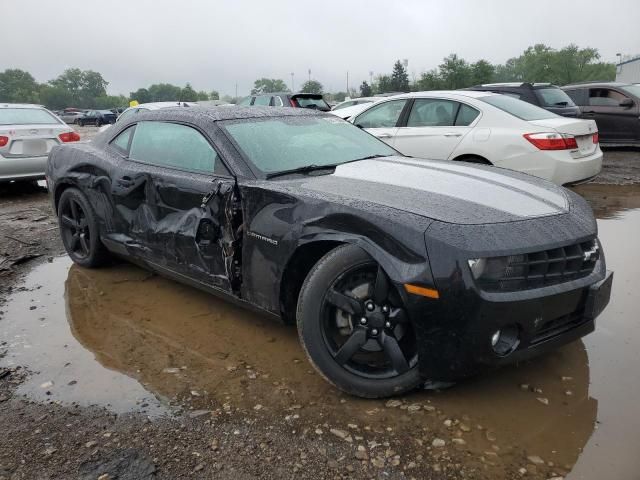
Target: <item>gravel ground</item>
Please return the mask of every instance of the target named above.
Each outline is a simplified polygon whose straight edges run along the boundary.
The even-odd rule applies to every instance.
[[[117,415],[103,408],[30,401],[15,391],[31,373],[18,366],[0,370],[0,480],[29,478],[134,479],[157,478],[227,478],[242,479],[265,478],[418,478],[422,479],[491,478],[521,478],[526,467],[528,478],[546,478],[553,473],[549,467],[488,460],[496,454],[490,452],[480,459],[468,450],[436,446],[442,432],[442,412],[435,412],[432,423],[419,434],[408,438],[374,427],[366,432],[361,425],[352,431],[348,425],[334,425],[314,419],[293,424],[265,415],[259,417],[219,406],[203,412],[191,409],[184,414],[152,419],[141,413]],[[40,187],[13,184],[0,187],[0,332],[7,297],[22,288],[22,279],[33,267],[63,253],[46,191]],[[605,168],[594,184],[640,184],[640,151],[636,150],[605,151]],[[0,336],[0,360],[12,346]],[[78,128],[85,139],[95,133],[95,127]]]

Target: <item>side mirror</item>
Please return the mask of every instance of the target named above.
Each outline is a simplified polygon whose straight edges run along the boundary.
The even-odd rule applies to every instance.
[[[626,98],[620,102],[619,105],[620,106],[625,108],[629,108],[633,106],[634,104],[633,100],[629,98]]]

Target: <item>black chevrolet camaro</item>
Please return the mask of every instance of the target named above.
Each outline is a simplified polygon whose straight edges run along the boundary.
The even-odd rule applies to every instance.
[[[86,267],[100,266],[113,254],[152,270],[297,325],[301,342],[315,368],[339,389],[364,397],[383,397],[407,391],[426,381],[453,381],[484,368],[524,359],[581,337],[594,329],[594,319],[609,302],[612,274],[607,272],[594,217],[587,203],[575,193],[536,178],[494,167],[407,158],[362,130],[332,115],[301,109],[221,107],[214,109],[166,109],[142,114],[112,126],[89,143],[58,146],[50,153],[47,177],[65,248],[74,262]]]

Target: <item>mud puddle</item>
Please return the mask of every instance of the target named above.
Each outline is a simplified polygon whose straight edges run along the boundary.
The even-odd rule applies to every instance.
[[[172,412],[179,407],[192,416],[208,410],[218,415],[243,415],[327,435],[332,427],[356,443],[382,437],[401,441],[419,459],[420,452],[432,462],[447,462],[447,450],[454,450],[469,463],[499,479],[526,467],[530,479],[570,474],[569,478],[635,478],[640,464],[636,451],[640,441],[640,425],[635,400],[640,392],[638,313],[633,288],[640,277],[640,255],[634,252],[640,233],[640,187],[593,186],[589,185],[575,189],[588,198],[596,212],[610,270],[616,270],[611,304],[598,321],[596,332],[551,354],[469,380],[447,390],[417,392],[392,401],[367,401],[345,396],[320,379],[305,358],[295,330],[185,286],[152,275],[126,263],[99,270],[82,270],[63,257],[36,268],[26,280],[26,290],[13,295],[1,325],[7,354],[0,364],[24,365],[34,373],[19,391],[37,400],[103,405],[117,412],[142,411],[151,415]],[[431,448],[434,438],[444,439],[446,448]]]

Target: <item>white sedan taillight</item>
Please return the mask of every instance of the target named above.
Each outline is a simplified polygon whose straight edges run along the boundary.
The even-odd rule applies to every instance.
[[[574,136],[566,134],[554,133],[532,133],[523,135],[525,139],[541,150],[564,150],[577,149],[578,147],[577,142]]]

